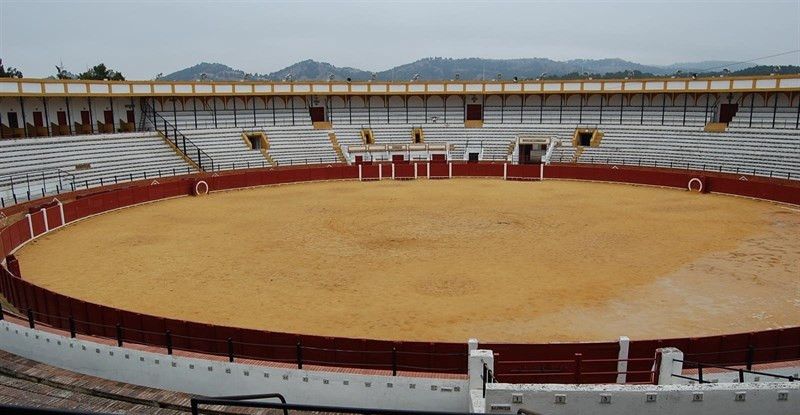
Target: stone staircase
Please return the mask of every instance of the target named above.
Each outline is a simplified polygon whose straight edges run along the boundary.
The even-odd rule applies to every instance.
[[[331,142],[333,149],[336,153],[338,158],[341,163],[346,164],[346,159],[341,148],[341,146],[336,137],[334,132],[330,132],[329,131],[328,136]]]

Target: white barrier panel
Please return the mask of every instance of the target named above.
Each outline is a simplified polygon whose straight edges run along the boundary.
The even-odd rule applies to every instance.
[[[0,349],[30,359],[80,373],[106,379],[193,394],[215,396],[253,394],[271,392],[283,394],[290,403],[399,409],[454,411],[466,412],[469,405],[468,381],[464,379],[446,379],[350,373],[341,370],[334,372],[292,369],[275,366],[257,365],[185,357],[141,351],[75,339],[14,324],[6,320],[0,322]]]
[[[776,415],[797,415],[800,398],[800,382],[785,382],[781,383],[740,383],[689,385],[594,385],[538,384],[515,385],[500,383],[486,385],[485,412],[515,413],[522,408],[549,415],[586,414],[637,414],[660,415],[684,414],[695,415],[765,414]]]

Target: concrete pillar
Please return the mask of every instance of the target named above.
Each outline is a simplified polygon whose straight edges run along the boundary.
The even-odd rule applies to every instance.
[[[53,199],[58,202],[59,209],[60,213],[61,221],[61,226],[65,225],[66,223],[63,204],[60,200],[56,199]]]
[[[26,214],[25,216],[27,219],[29,231],[30,233],[31,239],[33,239],[35,235],[34,234],[33,226],[32,222],[32,218],[30,214]]]
[[[485,363],[489,370],[494,371],[494,356],[492,350],[485,350],[478,349],[470,351],[468,370],[470,390],[481,390],[483,387],[483,367]]]
[[[628,368],[628,364],[627,360],[629,356],[629,347],[630,339],[626,336],[619,336],[619,348],[617,368],[617,372],[627,372]],[[626,383],[627,377],[627,373],[618,373],[616,382],[622,384]]]
[[[470,338],[468,341],[468,353],[470,353],[474,350],[477,350],[478,346],[478,340],[474,338]]]
[[[41,208],[40,211],[42,214],[43,219],[45,228],[45,233],[49,232],[50,228],[46,210],[45,208]]]
[[[660,354],[660,364],[657,375],[658,385],[668,385],[677,383],[678,378],[671,376],[674,374],[680,375],[682,372],[683,360],[684,356],[683,352],[676,348],[667,347],[669,348],[661,348],[656,350],[657,357],[657,361]]]

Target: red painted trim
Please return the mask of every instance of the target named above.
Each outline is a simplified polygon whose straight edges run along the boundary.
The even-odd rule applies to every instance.
[[[305,346],[317,348],[304,350],[304,360],[325,362],[331,366],[391,369],[391,348],[399,350],[398,365],[420,371],[443,370],[456,367],[463,374],[466,370],[466,345],[461,343],[396,342],[381,340],[314,336],[226,327],[145,315],[102,305],[88,303],[37,287],[0,269],[0,291],[18,309],[33,308],[43,322],[65,329],[68,322],[53,316],[74,316],[79,333],[109,337],[115,337],[114,325],[120,322],[125,329],[125,340],[156,346],[165,346],[164,330],[172,331],[174,347],[218,354],[227,354],[226,338],[231,337],[236,342],[235,355],[259,359],[294,362],[296,358],[294,347],[299,340]],[[146,181],[63,195],[65,216],[68,223],[84,217],[117,208],[166,198],[192,194],[197,179],[206,181],[211,191],[283,183],[325,180],[358,179],[358,166],[331,166],[286,169],[250,170],[217,176],[204,174],[172,178],[156,184]],[[800,359],[800,348],[775,348],[782,345],[800,344],[800,326],[750,333],[688,338],[631,341],[630,358],[652,358],[659,347],[678,347],[692,360],[709,363],[744,362],[748,345],[756,347],[756,361]],[[548,360],[571,360],[577,352],[583,354],[582,370],[589,372],[615,372],[618,346],[616,342],[590,343],[515,344],[499,343],[481,344],[497,353],[497,377],[526,370],[563,372],[547,376],[515,376],[513,382],[564,382],[563,374],[574,370],[569,363],[541,365],[530,364],[504,365],[503,361]],[[663,186],[686,189],[689,179],[700,176],[694,171],[584,165],[552,165],[545,168],[545,178],[588,180]],[[800,205],[800,183],[786,180],[758,178],[703,172],[704,190],[765,199]],[[30,238],[27,222],[23,217],[0,231],[0,252],[4,256]],[[503,164],[456,164],[452,167],[454,177],[503,177]],[[395,177],[412,178],[415,170],[422,179],[427,173],[427,165],[423,164],[395,165]],[[539,166],[510,166],[509,177],[538,178]],[[362,165],[364,177],[378,179],[378,169],[383,169],[383,179],[391,179],[391,165]],[[582,382],[614,382],[616,374],[597,374],[583,376]],[[448,177],[448,164],[431,164],[431,176]],[[649,371],[651,362],[629,362],[629,371]],[[42,213],[34,213],[34,231],[39,235],[44,229]],[[646,375],[628,375],[629,382],[646,381]],[[55,210],[47,210],[48,218],[56,225]],[[373,353],[340,353],[335,349]],[[27,206],[35,206],[45,201],[40,199]],[[608,361],[592,362],[595,358]]]

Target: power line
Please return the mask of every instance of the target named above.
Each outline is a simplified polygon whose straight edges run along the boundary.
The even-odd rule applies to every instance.
[[[730,66],[738,65],[746,63],[749,63],[764,59],[781,56],[800,52],[800,49],[796,50],[781,53],[762,57],[756,58],[750,60],[729,64],[705,69],[701,71],[710,71],[723,68]]]

